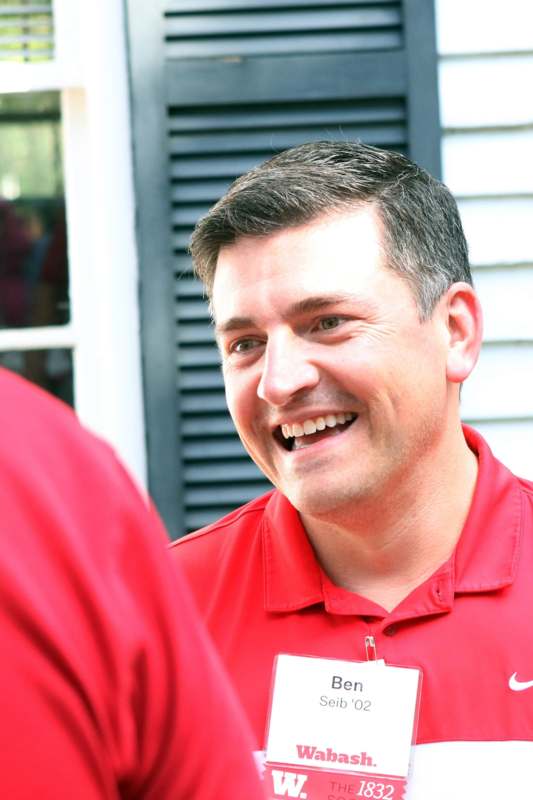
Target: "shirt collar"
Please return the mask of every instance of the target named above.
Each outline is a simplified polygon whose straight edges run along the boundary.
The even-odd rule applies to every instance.
[[[321,583],[321,571],[313,550],[301,522],[297,511],[283,495],[275,491],[268,502],[263,519],[263,552],[265,583],[265,610],[270,611],[287,611],[296,610],[324,601]]]
[[[494,590],[510,585],[515,577],[519,551],[522,516],[522,495],[518,479],[494,457],[489,447],[480,434],[467,426],[463,426],[465,438],[471,450],[477,455],[479,467],[477,481],[471,507],[454,555],[455,592],[480,592]]]
[[[436,602],[433,613],[449,609],[453,603],[454,594],[497,590],[511,584],[515,575],[518,558],[521,524],[521,493],[518,481],[507,468],[495,459],[483,438],[471,428],[464,426],[464,434],[469,447],[477,455],[479,464],[478,475],[472,504],[458,544],[451,558],[429,580],[439,584],[431,589]],[[285,497],[276,491],[272,495],[266,507],[263,522],[263,554],[265,570],[265,610],[272,612],[286,612],[301,609],[317,603],[325,603],[328,611],[374,615],[378,607],[365,598],[351,594],[352,602],[348,602],[347,592],[335,589],[322,572],[296,510]]]

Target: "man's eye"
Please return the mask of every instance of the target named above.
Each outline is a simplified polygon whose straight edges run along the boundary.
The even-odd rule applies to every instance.
[[[339,316],[328,316],[330,317],[325,317],[320,320],[317,326],[319,330],[327,331],[332,330],[336,328],[341,324],[342,320]]]
[[[260,340],[255,338],[248,338],[244,339],[241,339],[235,342],[231,346],[230,351],[236,353],[246,353],[252,350],[256,347],[260,345]]]

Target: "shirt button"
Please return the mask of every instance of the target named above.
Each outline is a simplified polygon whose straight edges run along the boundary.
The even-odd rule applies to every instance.
[[[433,597],[437,604],[442,605],[443,603],[443,599],[442,597],[443,593],[440,585],[436,585],[433,590]]]
[[[397,633],[398,627],[396,624],[391,624],[384,629],[383,633],[388,636],[393,636]]]

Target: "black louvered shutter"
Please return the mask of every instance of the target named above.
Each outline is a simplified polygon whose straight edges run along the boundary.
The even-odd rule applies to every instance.
[[[281,150],[301,142],[322,139],[355,139],[404,152],[438,175],[440,144],[437,98],[433,0],[166,0],[161,14],[146,10],[145,0],[128,0],[133,110],[133,135],[139,215],[139,248],[141,263],[145,392],[151,491],[174,536],[201,526],[270,488],[243,450],[226,410],[218,357],[200,284],[192,278],[187,246],[194,222],[218,199],[235,177]]]
[[[31,0],[3,0],[0,4],[0,61],[5,60],[27,62],[47,61],[52,59],[54,55],[52,0],[41,2],[31,2]]]

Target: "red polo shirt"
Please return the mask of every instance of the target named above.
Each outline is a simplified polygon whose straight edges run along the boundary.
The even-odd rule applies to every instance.
[[[424,800],[510,797],[513,786],[533,786],[533,484],[513,476],[492,454],[480,435],[467,427],[464,432],[471,449],[478,454],[479,474],[472,505],[462,534],[452,557],[389,613],[364,597],[334,586],[320,568],[294,507],[276,490],[252,502],[214,524],[173,544],[172,553],[186,571],[201,611],[235,683],[257,738],[257,747],[263,747],[273,660],[279,652],[365,660],[365,636],[374,635],[378,656],[395,665],[420,667],[423,677],[419,725],[408,798]],[[515,673],[521,690],[510,688],[510,679]]]

